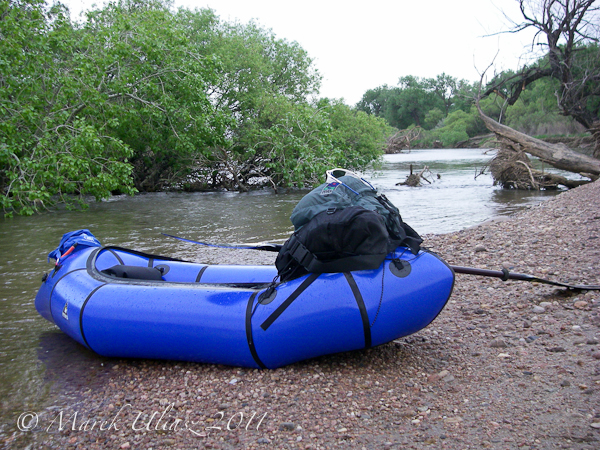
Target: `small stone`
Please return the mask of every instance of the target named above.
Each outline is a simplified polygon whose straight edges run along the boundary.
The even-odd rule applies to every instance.
[[[460,417],[451,417],[444,419],[444,422],[449,423],[457,424],[463,421],[464,420]]]
[[[445,369],[441,371],[437,374],[439,378],[443,378],[447,376],[448,374],[449,376],[449,371]]]
[[[129,449],[131,447],[129,443],[130,442],[126,442],[122,444],[121,444],[120,448],[123,449]]]
[[[588,305],[589,304],[585,301],[581,300],[574,302],[573,306],[578,309],[585,309]]]
[[[600,360],[600,351],[593,352],[591,356],[595,359]]]
[[[433,383],[439,381],[440,378],[438,374],[432,374],[427,377],[429,383]]]
[[[262,437],[257,440],[257,443],[262,444],[266,444],[270,443],[270,440],[266,438]]]
[[[343,428],[345,427],[338,429],[337,432],[340,433],[346,433],[348,431],[347,428]]]
[[[548,308],[552,307],[552,303],[550,302],[542,302],[541,301],[540,306],[544,308]]]
[[[590,425],[591,427],[596,429],[600,429],[600,422],[594,422],[596,423],[591,423]]]
[[[560,384],[560,386],[564,387],[568,387],[572,385],[571,384],[568,380],[563,380]]]
[[[586,342],[587,345],[597,345],[599,342],[597,338],[590,338],[592,339],[588,339]]]
[[[581,326],[577,325],[573,325],[572,328],[573,331],[581,331],[582,327],[581,329]]]
[[[566,349],[560,346],[555,346],[557,347],[553,347],[547,350],[550,352],[566,352]]]
[[[543,313],[547,310],[544,307],[537,305],[533,307],[533,312],[537,314]]]
[[[498,356],[500,358],[509,358],[510,356],[510,354],[506,353],[499,353]]]
[[[279,429],[285,431],[294,431],[296,427],[294,423],[290,422],[285,422],[280,425]]]
[[[485,246],[481,245],[477,245],[474,249],[475,252],[477,253],[482,252],[486,252],[487,250]]]
[[[495,339],[491,341],[490,346],[490,347],[495,348],[505,348],[508,346],[506,342],[504,340],[500,339]]]

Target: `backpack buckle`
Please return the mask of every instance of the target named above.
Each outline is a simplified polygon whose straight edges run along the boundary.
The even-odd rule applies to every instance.
[[[331,215],[335,213],[337,209],[336,207],[329,207],[326,211],[328,215]]]

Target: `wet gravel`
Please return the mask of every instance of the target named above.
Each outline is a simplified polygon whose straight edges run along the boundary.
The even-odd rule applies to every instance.
[[[271,371],[186,363],[106,359],[80,350],[80,356],[46,368],[48,377],[55,380],[56,400],[39,414],[34,431],[16,433],[3,445],[9,448],[104,449],[245,449],[316,449],[339,448],[374,449],[552,449],[600,449],[600,293],[571,291],[539,284],[458,274],[451,302],[431,326],[412,336],[372,349],[318,358]],[[566,192],[507,219],[446,235],[426,236],[425,245],[454,265],[514,271],[570,283],[600,284],[600,182]],[[260,253],[261,263],[271,263],[273,255]]]

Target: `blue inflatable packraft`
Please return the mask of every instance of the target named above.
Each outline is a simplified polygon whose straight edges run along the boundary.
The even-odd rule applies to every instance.
[[[38,312],[79,343],[100,354],[109,357],[181,360],[259,368],[274,368],[322,355],[373,347],[419,331],[433,321],[444,307],[452,292],[454,277],[452,269],[436,255],[422,250],[416,256],[402,246],[390,254],[379,268],[374,270],[327,274],[310,274],[268,289],[278,272],[274,266],[206,265],[114,247],[104,247],[86,230],[65,234],[61,245],[49,255],[58,261],[55,269],[45,276],[35,301]]]

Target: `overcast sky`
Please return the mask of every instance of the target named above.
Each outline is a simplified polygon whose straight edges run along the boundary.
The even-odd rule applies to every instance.
[[[224,21],[238,21],[245,23],[253,19],[265,28],[271,29],[277,37],[298,42],[315,61],[315,65],[323,77],[320,97],[343,98],[349,106],[357,103],[366,90],[386,84],[394,86],[402,76],[411,75],[430,78],[442,73],[473,82],[479,80],[481,72],[487,68],[495,58],[495,70],[515,69],[524,61],[520,58],[531,49],[532,33],[490,35],[507,29],[511,26],[503,13],[518,21],[520,16],[516,0],[297,0],[292,2],[285,0],[175,0],[175,7],[200,8],[212,8]],[[103,0],[63,0],[75,15],[95,4],[103,5]]]

